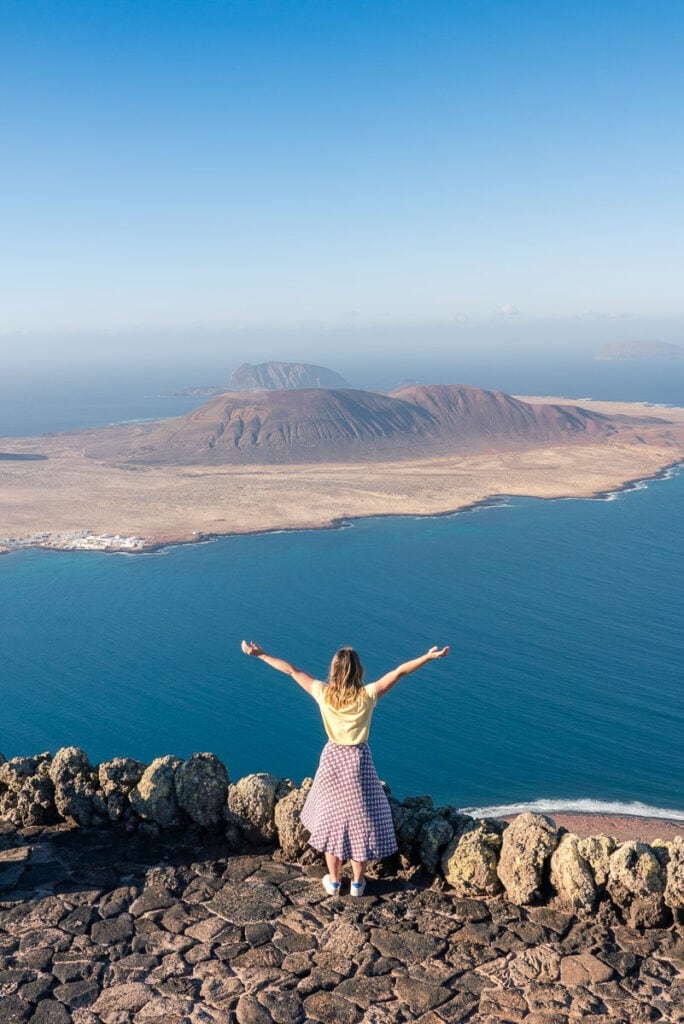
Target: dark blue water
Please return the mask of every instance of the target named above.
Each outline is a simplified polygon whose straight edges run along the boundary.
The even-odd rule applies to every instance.
[[[371,740],[379,773],[399,796],[430,792],[437,801],[463,806],[505,805],[542,799],[646,804],[650,807],[684,810],[683,748],[684,474],[602,501],[543,501],[526,499],[445,518],[366,520],[342,530],[239,537],[142,556],[25,551],[0,558],[0,654],[2,698],[0,748],[7,757],[78,743],[95,761],[124,754],[147,760],[159,754],[212,750],[225,761],[233,778],[264,770],[298,779],[313,773],[324,737],[316,706],[293,682],[238,651],[243,636],[323,677],[336,647],[349,642],[360,649],[370,679],[435,644],[452,644],[451,656],[404,680],[378,705]]]

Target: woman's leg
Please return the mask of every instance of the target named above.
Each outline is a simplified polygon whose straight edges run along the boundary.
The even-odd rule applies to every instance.
[[[363,881],[367,862],[365,861],[359,861],[351,860],[353,875],[353,879],[355,882],[359,882]]]
[[[326,852],[325,857],[329,875],[331,880],[334,882],[340,882],[343,863],[342,859]]]

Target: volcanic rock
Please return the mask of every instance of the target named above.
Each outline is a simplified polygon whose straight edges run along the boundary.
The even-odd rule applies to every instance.
[[[512,902],[522,905],[530,903],[541,897],[543,889],[544,870],[548,859],[558,843],[558,832],[552,820],[544,816],[527,812],[516,817],[504,833],[498,870],[498,875],[506,890],[506,894]]]
[[[578,850],[579,837],[573,834],[564,834],[551,856],[550,866],[551,870],[550,880],[557,893],[559,902],[565,910],[592,910],[597,898],[597,892],[593,877],[588,863]]]
[[[132,807],[142,818],[150,820],[164,828],[176,827],[181,824],[182,819],[175,788],[175,771],[182,763],[181,759],[171,755],[165,755],[154,760],[145,770],[138,784],[131,792],[129,798]]]
[[[228,795],[228,806],[238,820],[247,838],[256,844],[274,842],[278,835],[275,818],[276,798],[280,781],[276,776],[268,773],[258,773],[246,776],[230,787]]]
[[[227,770],[221,761],[213,753],[196,753],[176,767],[174,774],[174,784],[179,807],[197,824],[206,829],[215,829],[224,823],[229,783],[229,778]]]
[[[493,827],[488,821],[482,820],[459,833],[448,845],[441,859],[442,870],[446,880],[454,889],[457,894],[464,897],[493,895],[502,891],[502,885],[496,870],[502,845],[501,829]]]

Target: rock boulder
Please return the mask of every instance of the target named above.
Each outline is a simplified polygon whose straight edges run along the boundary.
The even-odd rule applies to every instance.
[[[418,852],[421,863],[431,872],[435,872],[439,864],[441,853],[454,836],[454,830],[451,824],[444,818],[438,815],[423,823],[418,834]]]
[[[212,753],[195,753],[176,768],[174,776],[175,789],[179,807],[198,825],[206,829],[216,829],[224,825],[229,782],[228,771],[221,761]]]
[[[3,763],[0,767],[0,816],[18,827],[28,827],[55,823],[58,819],[54,798],[54,785],[49,774],[51,754],[45,753],[32,757],[17,757]]]
[[[633,927],[656,927],[665,923],[666,917],[664,897],[665,881],[663,866],[651,848],[645,844],[637,842],[627,842],[620,845],[610,857],[608,878],[606,884],[606,888],[613,902],[622,910],[629,925]]]
[[[617,840],[610,836],[600,835],[582,839],[577,844],[578,852],[588,863],[594,877],[596,885],[600,888],[604,887],[608,878],[610,857],[616,850],[618,845]]]
[[[668,846],[669,855],[666,870],[666,882],[664,894],[665,903],[675,914],[679,921],[684,914],[684,837],[678,835]]]
[[[550,876],[551,884],[556,891],[559,902],[564,909],[570,911],[592,911],[597,898],[597,890],[589,864],[579,851],[579,837],[573,834],[564,834],[551,856],[550,865],[551,872]]]
[[[274,814],[279,844],[286,860],[296,860],[307,850],[309,834],[302,824],[300,818],[301,812],[312,783],[312,779],[306,779],[300,788],[292,790],[288,795],[277,801]]]
[[[446,848],[441,859],[441,864],[445,879],[458,895],[464,897],[494,895],[502,891],[502,885],[497,873],[497,869],[502,843],[502,830],[484,819],[466,828],[453,838]]]
[[[126,817],[131,811],[129,800],[129,794],[141,779],[146,767],[144,763],[130,758],[118,757],[106,762],[102,762],[98,767],[98,774],[99,784],[107,814],[111,821],[118,821]]]
[[[176,769],[184,762],[172,755],[165,755],[154,760],[145,770],[138,784],[130,792],[129,799],[131,806],[142,818],[154,822],[162,828],[171,828],[180,826],[183,821],[183,816],[177,800],[174,777]]]
[[[85,752],[76,746],[58,749],[50,765],[49,774],[54,786],[56,808],[61,817],[82,827],[88,827],[93,823],[93,819],[103,807],[96,799],[98,787],[98,777]]]
[[[230,787],[228,794],[228,807],[236,817],[248,841],[255,844],[270,843],[276,841],[278,834],[275,818],[275,809],[280,780],[274,775],[263,772],[246,776]]]
[[[521,905],[530,903],[541,898],[544,887],[544,873],[550,856],[558,843],[558,832],[552,819],[542,815],[526,812],[516,817],[504,833],[498,869],[498,875],[505,888],[508,898],[514,903]]]

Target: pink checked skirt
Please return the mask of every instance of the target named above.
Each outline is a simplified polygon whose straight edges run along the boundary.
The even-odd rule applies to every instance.
[[[315,777],[301,813],[302,824],[310,833],[309,843],[316,850],[336,856],[344,860],[351,858],[358,861],[371,860],[388,856],[398,850],[390,807],[377,775],[369,746],[365,743],[354,746],[337,745],[329,741],[323,749]]]

